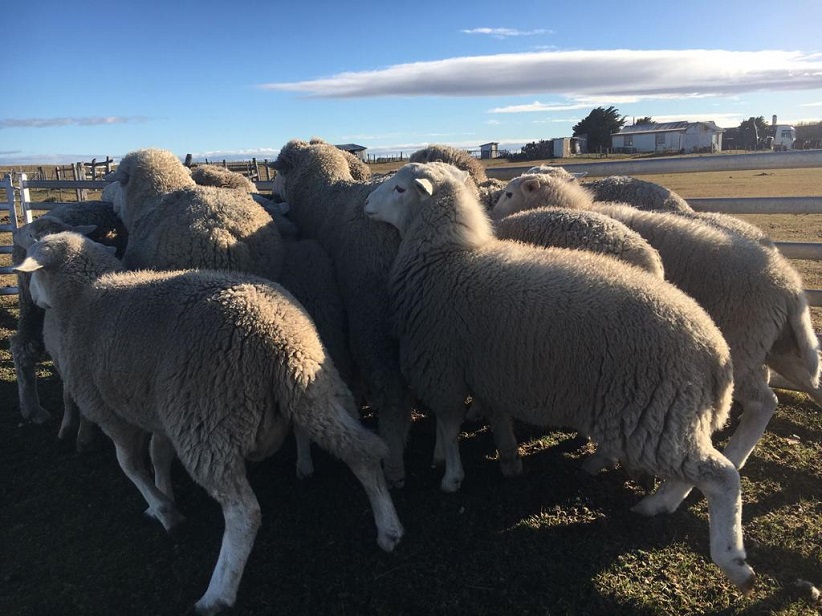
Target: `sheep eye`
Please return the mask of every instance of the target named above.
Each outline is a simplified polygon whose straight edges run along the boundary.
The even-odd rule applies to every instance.
[[[506,192],[505,195],[508,198],[512,198],[512,195],[513,193],[509,191],[510,192]]]
[[[405,192],[406,189],[403,188],[398,185],[396,186],[395,186],[394,190],[401,194]]]

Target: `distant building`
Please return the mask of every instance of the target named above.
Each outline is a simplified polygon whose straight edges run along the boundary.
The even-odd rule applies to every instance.
[[[335,146],[337,148],[352,154],[358,158],[363,161],[367,161],[367,148],[363,146],[356,144],[340,144]]]
[[[491,142],[484,144],[480,145],[480,159],[493,159],[499,157],[498,142]]]
[[[652,153],[675,152],[687,153],[698,152],[713,152],[721,150],[723,129],[717,126],[713,121],[699,122],[679,121],[675,122],[640,124],[625,126],[617,133],[612,134],[612,149],[617,152],[640,153]]]

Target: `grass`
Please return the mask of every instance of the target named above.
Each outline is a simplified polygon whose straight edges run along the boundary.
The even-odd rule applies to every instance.
[[[501,478],[489,429],[467,423],[461,445],[467,477],[458,494],[444,494],[438,488],[441,470],[429,467],[434,438],[433,418],[416,415],[407,447],[407,487],[394,492],[395,505],[408,533],[393,554],[383,554],[375,544],[375,529],[365,494],[345,466],[315,449],[316,477],[305,481],[295,479],[293,441],[266,461],[249,465],[249,477],[262,506],[263,520],[232,614],[350,615],[522,615],[585,614],[633,615],[692,614],[812,616],[821,610],[795,583],[800,578],[822,587],[822,413],[805,395],[779,390],[779,409],[743,472],[743,525],[749,559],[760,579],[751,597],[741,597],[709,560],[706,501],[695,492],[675,514],[644,520],[628,510],[644,493],[619,468],[590,478],[578,472],[589,446],[571,431],[544,432],[518,425],[526,476],[512,481]],[[142,515],[145,503],[117,466],[112,446],[101,438],[97,450],[79,455],[70,442],[57,441],[57,421],[40,426],[22,423],[17,406],[16,380],[7,342],[16,327],[16,298],[0,298],[0,613],[17,616],[180,614],[204,592],[218,553],[223,524],[219,508],[177,465],[173,478],[186,525],[172,538]],[[38,377],[42,404],[59,416],[62,393],[50,362],[42,362]],[[817,231],[799,220],[797,230]],[[364,409],[364,421],[373,428],[374,420]],[[721,446],[728,430],[715,437]]]

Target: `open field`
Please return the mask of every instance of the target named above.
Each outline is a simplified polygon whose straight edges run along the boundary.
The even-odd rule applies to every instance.
[[[439,492],[440,470],[429,468],[434,439],[433,418],[416,415],[407,450],[408,485],[393,496],[407,534],[393,554],[383,554],[376,545],[372,516],[362,489],[344,465],[315,449],[316,477],[301,482],[295,478],[293,440],[270,459],[249,465],[249,476],[262,508],[263,524],[244,575],[234,615],[359,615],[631,615],[692,614],[812,616],[822,611],[795,583],[800,578],[822,588],[822,412],[803,395],[780,390],[780,406],[765,435],[743,471],[743,525],[749,561],[760,577],[752,596],[742,597],[709,560],[706,500],[694,492],[675,514],[644,520],[628,510],[644,493],[619,468],[590,478],[579,473],[579,466],[589,449],[584,440],[564,430],[546,434],[526,426],[517,427],[527,476],[513,481],[501,478],[490,432],[478,424],[466,424],[461,443],[467,479],[456,495]],[[57,441],[62,392],[51,363],[43,362],[39,373],[41,402],[58,419],[42,426],[21,423],[9,339],[16,326],[16,297],[0,298],[0,614],[18,616],[167,615],[183,613],[204,591],[218,554],[223,524],[219,507],[176,466],[173,474],[178,503],[187,520],[180,534],[170,537],[141,514],[146,504],[117,466],[112,445],[101,438],[97,450],[79,455],[71,443]],[[686,196],[746,196],[822,194],[822,169],[773,171],[646,177]],[[765,229],[774,239],[822,241],[822,215],[790,215],[774,217],[743,217]],[[819,264],[798,262],[808,287],[822,288]],[[822,313],[814,309],[815,328],[822,329]],[[364,422],[373,427],[375,419],[364,409]],[[719,445],[727,435],[726,430],[715,437]]]

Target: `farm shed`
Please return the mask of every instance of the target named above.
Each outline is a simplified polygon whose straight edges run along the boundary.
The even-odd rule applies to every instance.
[[[499,157],[498,142],[491,142],[484,144],[480,145],[480,159],[493,159]]]
[[[692,153],[699,152],[716,152],[721,150],[723,129],[717,126],[713,121],[699,122],[678,121],[678,122],[638,124],[623,127],[618,133],[612,134],[612,148],[616,151],[635,153],[674,152]]]
[[[339,149],[349,153],[355,156],[364,162],[367,162],[367,147],[356,144],[340,144],[335,146]]]

